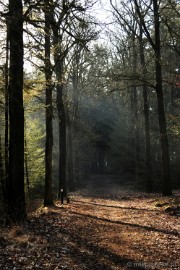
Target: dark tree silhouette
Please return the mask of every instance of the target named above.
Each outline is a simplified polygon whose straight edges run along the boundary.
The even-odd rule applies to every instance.
[[[152,3],[153,7],[154,29],[155,29],[154,34],[154,41],[151,36],[140,10],[140,5],[137,0],[134,0],[135,5],[136,7],[137,13],[142,24],[143,29],[146,36],[154,51],[155,59],[155,71],[156,89],[158,108],[158,116],[160,135],[161,150],[162,162],[163,185],[162,195],[171,195],[172,193],[171,180],[170,169],[169,148],[168,143],[168,139],[166,126],[166,122],[164,106],[164,102],[162,82],[162,78],[161,49],[160,28],[159,5],[157,0],[153,0]]]
[[[53,205],[53,201],[52,182],[52,157],[53,137],[52,115],[53,114],[52,103],[52,86],[51,79],[52,73],[51,69],[50,56],[50,46],[51,48],[50,41],[50,16],[51,10],[49,1],[47,0],[45,4],[45,67],[46,89],[46,135],[45,156],[45,189],[44,204],[45,206],[49,205]]]
[[[6,190],[7,192],[7,206],[8,220],[12,222],[22,222],[26,216],[25,202],[24,183],[24,120],[23,97],[23,15],[22,0],[9,0],[9,31],[10,53],[9,85],[8,89],[9,93],[9,171]]]

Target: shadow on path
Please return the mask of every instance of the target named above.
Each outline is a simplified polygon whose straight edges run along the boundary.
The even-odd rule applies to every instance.
[[[97,217],[92,215],[86,214],[78,213],[74,211],[70,211],[72,214],[86,217],[94,219],[101,221],[108,222],[114,224],[119,224],[121,225],[135,227],[140,228],[145,230],[150,231],[158,232],[170,235],[179,236],[180,234],[178,231],[170,231],[156,228],[147,226],[125,222],[119,221],[114,221],[109,219]]]
[[[154,210],[142,208],[128,207],[120,206],[108,205],[97,203],[82,201],[80,201],[72,199],[71,201],[74,203],[79,205],[86,204],[94,205],[99,207],[110,208],[122,209],[133,210],[141,211],[142,209],[142,211],[153,212],[159,212],[159,210],[154,209]]]
[[[64,269],[71,270],[75,269],[88,270],[112,270],[131,269],[136,270],[140,269],[144,270],[148,268],[137,266],[137,262],[133,260],[127,256],[119,255],[111,251],[108,247],[104,247],[99,244],[98,233],[93,229],[97,229],[98,226],[101,227],[101,224],[94,224],[95,227],[89,227],[88,223],[84,224],[84,217],[86,218],[86,215],[81,215],[83,216],[83,220],[79,223],[76,218],[78,214],[68,210],[68,212],[74,214],[69,216],[70,220],[67,220],[66,217],[61,218],[60,213],[44,214],[42,218],[36,218],[29,222],[29,226],[26,228],[30,231],[38,238],[39,236],[42,237],[48,241],[48,245],[44,247],[51,256],[51,261],[56,260],[56,255],[58,251],[60,262],[73,261],[75,266],[71,265],[71,267],[67,265],[67,268],[61,268]],[[66,209],[61,208],[65,215],[66,215]],[[60,221],[60,224],[55,222]],[[97,237],[91,237],[95,235]],[[43,245],[41,248],[43,249]],[[54,222],[53,224],[52,219]]]

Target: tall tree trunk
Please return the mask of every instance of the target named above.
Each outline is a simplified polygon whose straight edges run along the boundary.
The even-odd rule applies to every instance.
[[[132,103],[133,115],[134,134],[134,162],[135,174],[136,180],[138,180],[139,172],[139,158],[140,154],[139,137],[139,126],[138,107],[138,100],[137,87],[138,86],[134,85],[132,87],[132,99],[133,105]],[[135,76],[137,68],[137,56],[136,45],[135,43],[136,39],[135,34],[132,34],[132,66],[133,76]]]
[[[69,116],[67,116],[67,147],[67,166],[68,178],[68,182],[69,190],[70,192],[75,191],[74,174],[74,161],[73,157],[74,157],[73,145],[72,128],[72,124]]]
[[[25,202],[24,181],[24,120],[23,97],[23,15],[22,0],[9,0],[9,30],[10,52],[10,60],[9,83],[9,150],[9,173],[7,183],[7,206],[8,220],[12,222],[22,222],[26,216]]]
[[[134,0],[135,5],[136,7],[137,13],[143,26],[143,29],[154,51],[155,55],[155,66],[156,86],[156,90],[158,106],[158,117],[160,133],[161,152],[162,160],[162,167],[163,183],[162,194],[165,195],[171,195],[172,193],[171,178],[170,166],[169,149],[167,131],[166,126],[166,122],[164,106],[164,102],[162,82],[162,78],[161,57],[161,50],[160,29],[159,6],[157,0],[152,1],[153,5],[154,19],[154,30],[155,28],[154,34],[155,40],[154,42],[148,30],[143,17],[137,0]]]
[[[6,54],[5,73],[5,172],[4,195],[4,199],[5,205],[7,200],[6,195],[6,183],[8,182],[9,166],[9,153],[8,149],[9,145],[9,96],[8,92],[9,76],[9,24],[8,19],[6,23],[7,27],[6,44]]]
[[[4,202],[5,202],[5,196],[4,198],[5,194],[5,187],[4,178],[4,174],[3,159],[2,152],[2,148],[1,135],[0,138],[0,183],[2,190]],[[1,190],[0,192],[1,194]]]
[[[55,49],[54,52],[55,72],[57,84],[56,85],[57,94],[56,99],[58,115],[59,125],[59,188],[58,197],[60,197],[60,193],[62,188],[63,188],[63,195],[67,197],[67,177],[66,172],[67,162],[66,135],[66,116],[63,97],[64,82],[63,81],[64,63],[64,59],[66,55],[67,52],[63,52],[62,49],[62,36],[59,32],[60,25],[59,27],[58,23],[55,20],[54,15],[55,14],[51,13],[51,25],[53,32],[53,44]],[[62,15],[64,11],[63,9],[62,13]]]
[[[66,117],[63,99],[63,83],[61,82],[57,87],[57,105],[59,121],[59,149],[60,153],[59,158],[59,192],[62,187],[63,189],[63,193],[65,197],[67,194],[66,167],[67,164],[66,159]]]
[[[52,116],[53,112],[52,101],[52,85],[51,78],[52,76],[50,58],[50,19],[51,13],[49,0],[46,0],[45,3],[46,3],[45,10],[45,67],[46,89],[46,132],[45,153],[45,187],[44,206],[54,205],[53,199],[52,182],[52,157],[53,137],[53,133]]]
[[[144,106],[144,110],[145,128],[145,154],[146,180],[146,192],[152,192],[152,173],[151,156],[151,146],[150,131],[149,114],[149,107],[148,94],[148,90],[147,86],[143,83],[143,92]]]
[[[139,41],[140,47],[139,45],[140,53],[140,59],[143,77],[143,82],[142,86],[143,92],[144,110],[145,130],[145,157],[146,177],[146,192],[152,192],[152,174],[151,155],[151,145],[150,132],[149,113],[149,107],[148,92],[148,88],[145,82],[146,82],[146,77],[147,73],[145,60],[144,49],[143,40],[143,36],[142,25],[140,21],[140,30]]]
[[[25,140],[24,138],[25,146],[25,152],[24,156],[25,160],[25,168],[26,182],[26,186],[28,194],[29,194],[30,188],[29,176],[28,165],[28,149],[27,144],[26,129],[26,124],[25,127]]]
[[[158,115],[159,121],[160,135],[161,149],[162,161],[163,183],[163,189],[162,191],[163,195],[171,195],[172,193],[170,167],[169,150],[166,123],[164,105],[163,91],[162,82],[162,78],[161,57],[161,49],[160,32],[160,28],[159,9],[158,2],[157,0],[153,0],[154,17],[155,37],[155,59],[156,81],[156,91],[158,103]]]
[[[139,174],[139,167],[140,153],[139,136],[139,125],[138,108],[138,102],[137,91],[137,87],[135,86],[133,86],[133,93],[134,101],[133,99],[134,107],[134,140],[134,153],[135,169],[135,174],[136,180],[138,180]]]

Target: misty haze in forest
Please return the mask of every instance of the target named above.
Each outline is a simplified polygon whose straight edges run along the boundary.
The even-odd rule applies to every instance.
[[[179,114],[180,94],[180,43],[179,32],[180,4],[177,0],[159,1],[113,1],[52,1],[36,2],[28,1],[16,3],[12,0],[8,2],[0,1],[1,20],[0,49],[1,56],[0,75],[1,84],[0,91],[0,163],[1,197],[10,220],[21,222],[26,216],[25,200],[28,196],[44,198],[44,206],[53,205],[55,199],[59,198],[62,188],[65,199],[70,194],[92,188],[98,192],[104,188],[120,189],[126,185],[131,189],[149,193],[158,192],[166,196],[172,195],[173,191],[179,188],[180,170],[180,118]]]

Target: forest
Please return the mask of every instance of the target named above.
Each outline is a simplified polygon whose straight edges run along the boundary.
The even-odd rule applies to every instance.
[[[11,0],[0,0],[0,169],[0,231],[0,269],[91,269],[105,269],[109,270],[122,269],[179,269],[180,265],[179,255],[180,175],[180,6],[180,0]]]

